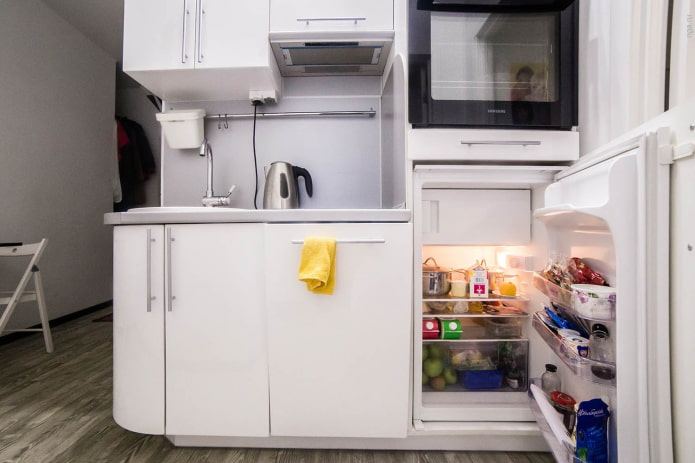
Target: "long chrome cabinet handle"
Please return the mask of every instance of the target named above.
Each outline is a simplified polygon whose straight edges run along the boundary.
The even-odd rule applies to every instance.
[[[188,7],[188,0],[184,0],[183,3],[182,26],[182,50],[181,61],[184,65],[187,61],[188,57],[186,53],[187,29],[188,16],[190,13]]]
[[[517,145],[526,146],[531,145],[536,146],[541,145],[541,141],[535,140],[512,140],[508,141],[496,140],[461,140],[460,143],[466,145],[510,145],[519,146]]]
[[[203,35],[202,30],[203,20],[203,16],[205,13],[203,5],[203,0],[197,0],[197,29],[196,33],[197,41],[197,47],[196,58],[198,63],[203,63]]]
[[[173,295],[172,280],[172,244],[176,239],[172,236],[172,232],[171,228],[167,228],[167,294],[167,309],[170,313],[173,309],[173,301],[176,297]]]
[[[376,238],[374,239],[337,239],[335,243],[361,244],[373,244],[386,243],[385,239],[381,238]],[[304,244],[304,240],[292,240],[291,243],[294,244]]]
[[[152,308],[152,301],[156,300],[156,296],[152,296],[152,243],[157,241],[152,237],[152,231],[149,227],[147,230],[147,297],[147,312],[151,312]]]
[[[365,17],[333,17],[331,18],[297,18],[297,22],[305,22],[307,26],[311,21],[353,21],[355,25],[359,21],[365,21],[368,19]]]

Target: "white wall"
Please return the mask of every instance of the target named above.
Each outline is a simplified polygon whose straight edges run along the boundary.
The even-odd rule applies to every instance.
[[[0,241],[34,242],[46,236],[49,242],[41,264],[50,319],[111,300],[111,229],[103,225],[103,214],[112,210],[112,158],[115,154],[114,127],[115,62],[38,0],[0,0],[0,177]],[[11,326],[27,326],[39,322],[34,308],[24,303],[29,310],[18,311],[12,319]],[[0,267],[0,285],[8,286],[7,275]]]
[[[664,80],[666,61],[666,43],[667,1],[660,0],[581,0],[580,6],[579,59],[579,125],[581,154],[586,154],[664,111],[665,89]]]

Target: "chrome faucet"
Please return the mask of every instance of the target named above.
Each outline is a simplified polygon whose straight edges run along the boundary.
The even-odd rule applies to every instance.
[[[236,184],[231,186],[226,196],[215,196],[213,189],[213,156],[212,149],[207,139],[204,139],[198,155],[206,157],[207,165],[207,183],[205,196],[202,199],[202,203],[205,207],[226,206],[230,205],[230,197],[236,188]]]

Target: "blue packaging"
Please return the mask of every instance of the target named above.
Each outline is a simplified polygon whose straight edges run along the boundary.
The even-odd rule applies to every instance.
[[[581,402],[577,408],[576,429],[576,456],[582,461],[588,463],[608,463],[609,459],[608,450],[608,419],[610,415],[607,404],[598,398],[587,401]]]

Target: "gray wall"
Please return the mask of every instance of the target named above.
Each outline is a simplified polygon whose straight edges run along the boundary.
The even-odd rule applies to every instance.
[[[112,210],[112,191],[111,178],[115,153],[114,128],[115,62],[38,0],[0,0],[0,200],[0,242],[12,241],[35,242],[46,236],[49,242],[41,265],[47,297],[49,316],[55,318],[111,299],[111,229],[103,225],[103,214]],[[12,317],[11,326],[27,326],[38,322],[35,308],[28,303]],[[4,289],[17,283],[9,280],[6,267],[0,267],[0,284]]]
[[[256,126],[256,152],[258,163],[259,181],[257,205],[262,208],[263,186],[263,167],[274,161],[285,161],[308,169],[312,176],[314,185],[314,197],[307,198],[300,180],[300,199],[302,208],[379,208],[381,203],[381,163],[380,158],[381,82],[379,77],[302,77],[283,79],[283,95],[278,104],[265,106],[259,110],[264,112],[366,110],[373,109],[377,111],[376,117],[311,117],[272,119],[258,119]],[[254,187],[253,128],[252,119],[230,120],[228,129],[220,128],[217,121],[206,121],[205,133],[213,149],[215,195],[223,195],[233,183],[239,188],[233,197],[232,207],[253,208]],[[204,159],[198,155],[198,150],[172,150],[165,141],[162,155],[163,177],[163,205],[197,206],[205,192],[206,175]],[[252,105],[245,101],[175,103],[169,109],[203,108],[209,114],[227,113],[234,114],[248,114],[253,112]]]

